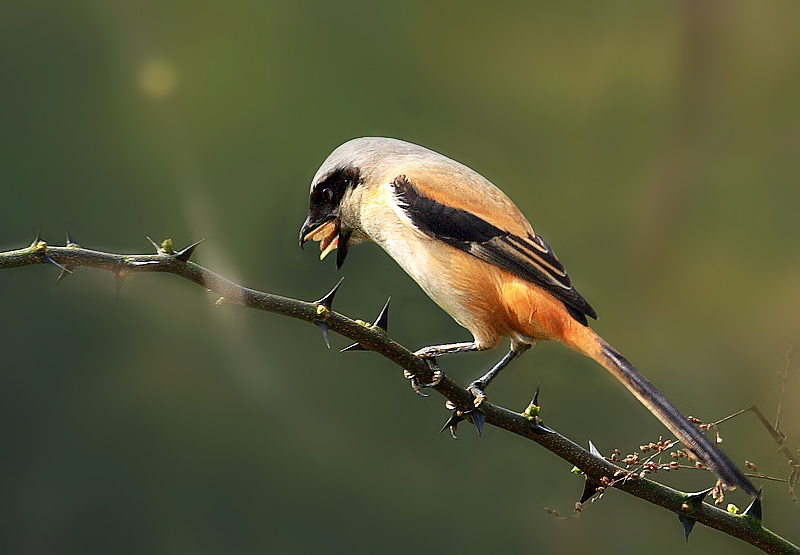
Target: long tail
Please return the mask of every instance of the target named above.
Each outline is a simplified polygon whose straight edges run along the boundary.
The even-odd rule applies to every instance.
[[[588,328],[584,327],[583,348],[573,346],[601,364],[615,377],[673,433],[681,443],[717,474],[725,485],[739,487],[750,495],[757,496],[759,491],[731,460],[694,425],[624,357]],[[590,348],[586,348],[588,343],[595,343]]]

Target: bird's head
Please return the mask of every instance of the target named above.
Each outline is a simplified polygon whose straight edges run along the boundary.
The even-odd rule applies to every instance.
[[[395,139],[380,137],[363,137],[348,141],[336,148],[323,163],[312,180],[308,215],[300,231],[300,246],[310,240],[320,242],[321,259],[337,248],[336,268],[343,264],[350,245],[372,239],[362,227],[363,214],[375,208],[375,203],[385,202],[384,197],[378,191],[412,163],[434,157],[438,159],[443,157],[419,146]]]
[[[299,238],[301,249],[308,240],[318,241],[320,245],[320,259],[324,259],[331,251],[338,248],[336,263],[338,269],[344,263],[353,229],[343,216],[343,205],[347,203],[354,189],[361,184],[361,173],[359,169],[341,156],[334,157],[335,151],[319,169],[312,183],[311,189],[308,215],[301,229]]]

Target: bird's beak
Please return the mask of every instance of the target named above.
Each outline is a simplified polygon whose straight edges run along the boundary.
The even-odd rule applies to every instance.
[[[339,239],[340,223],[338,217],[330,216],[320,222],[318,221],[311,221],[310,217],[305,220],[300,232],[299,240],[301,249],[307,241],[311,240],[320,242],[320,260],[324,259],[328,254],[338,247]]]

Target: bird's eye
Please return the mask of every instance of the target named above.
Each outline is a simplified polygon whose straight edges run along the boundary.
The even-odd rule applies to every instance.
[[[333,191],[329,188],[324,188],[322,191],[322,195],[323,199],[327,202],[332,202],[333,198]]]

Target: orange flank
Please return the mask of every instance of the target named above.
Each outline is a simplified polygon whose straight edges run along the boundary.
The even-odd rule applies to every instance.
[[[599,337],[588,327],[581,324],[569,313],[564,303],[542,288],[508,274],[504,277],[501,290],[502,300],[500,305],[506,308],[510,334],[518,334],[536,341],[545,340],[555,340],[590,358],[596,359],[600,352]]]

